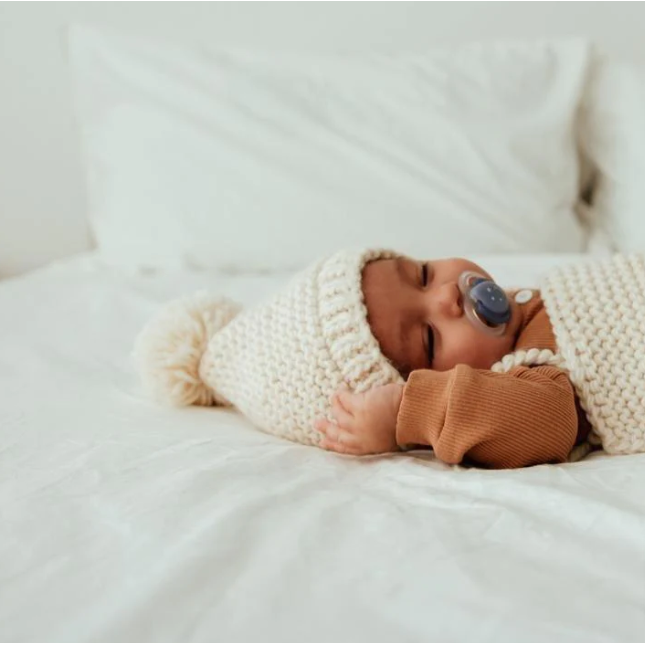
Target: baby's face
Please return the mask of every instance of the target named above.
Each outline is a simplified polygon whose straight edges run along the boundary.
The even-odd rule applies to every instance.
[[[417,261],[403,257],[395,259],[371,262],[364,268],[362,283],[369,324],[384,354],[406,378],[412,370],[423,369],[448,370],[459,364],[466,364],[474,368],[487,369],[512,350],[522,315],[516,302],[510,302],[512,315],[504,334],[498,337],[490,335],[475,327],[466,316],[462,304],[462,297],[457,281],[464,271],[473,271],[492,279],[482,268],[465,259],[449,259],[429,261]]]

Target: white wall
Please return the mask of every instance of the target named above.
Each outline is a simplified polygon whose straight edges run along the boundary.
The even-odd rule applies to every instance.
[[[554,2],[294,3],[162,3],[150,2],[86,3],[0,3],[0,277],[18,273],[60,257],[91,248],[91,239],[86,222],[81,167],[74,129],[64,57],[64,25],[75,20],[192,42],[200,41],[268,49],[281,47],[354,48],[373,46],[419,49],[476,39],[585,35],[595,39],[619,57],[645,65],[645,43],[641,35],[645,19],[645,3],[605,2]]]

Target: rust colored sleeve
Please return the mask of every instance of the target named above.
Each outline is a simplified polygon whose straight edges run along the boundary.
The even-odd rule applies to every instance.
[[[501,374],[460,365],[447,372],[421,370],[412,373],[405,388],[397,422],[397,441],[400,446],[412,444],[430,446],[439,460],[456,465],[466,459],[491,468],[510,468],[565,461],[575,442],[578,426],[574,389],[564,371],[548,366],[515,368],[507,373]]]

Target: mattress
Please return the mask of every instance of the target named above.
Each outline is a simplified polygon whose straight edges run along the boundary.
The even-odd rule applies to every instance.
[[[165,300],[203,287],[251,303],[285,282],[287,274],[241,276],[210,273],[126,274],[108,268],[88,254],[0,284],[0,636],[1,640],[90,641],[635,641],[645,634],[645,456],[609,457],[600,453],[580,463],[496,472],[442,465],[428,452],[355,459],[294,444],[260,433],[235,412],[203,408],[167,409],[153,404],[142,392],[129,359],[134,336],[149,317]],[[549,266],[570,258],[554,256],[476,258],[506,286],[532,286]]]

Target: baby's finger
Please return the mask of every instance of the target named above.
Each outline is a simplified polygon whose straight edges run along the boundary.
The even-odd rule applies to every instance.
[[[352,436],[345,433],[341,430],[338,432],[334,431],[333,424],[329,423],[327,427],[327,431],[323,433],[323,437],[320,443],[320,447],[326,450],[349,455],[358,455],[362,454],[359,448],[354,442]]]
[[[315,424],[316,429],[324,435],[325,435],[325,441],[331,444],[341,445],[347,447],[354,447],[356,443],[356,439],[351,433],[347,432],[336,424],[325,419],[319,419]]]
[[[326,450],[331,451],[342,454],[357,456],[363,455],[363,452],[355,446],[347,446],[347,445],[329,441],[328,440],[324,440],[319,444],[321,448]]]
[[[348,413],[353,414],[357,397],[346,387],[342,387],[336,392],[335,396],[338,400],[340,404]]]
[[[342,404],[339,397],[339,393],[332,396],[332,413],[338,424],[345,429],[350,430],[353,423],[353,416]]]
[[[327,435],[328,432],[333,433],[338,426],[334,423],[325,418],[320,418],[314,421],[314,428],[323,435]]]

